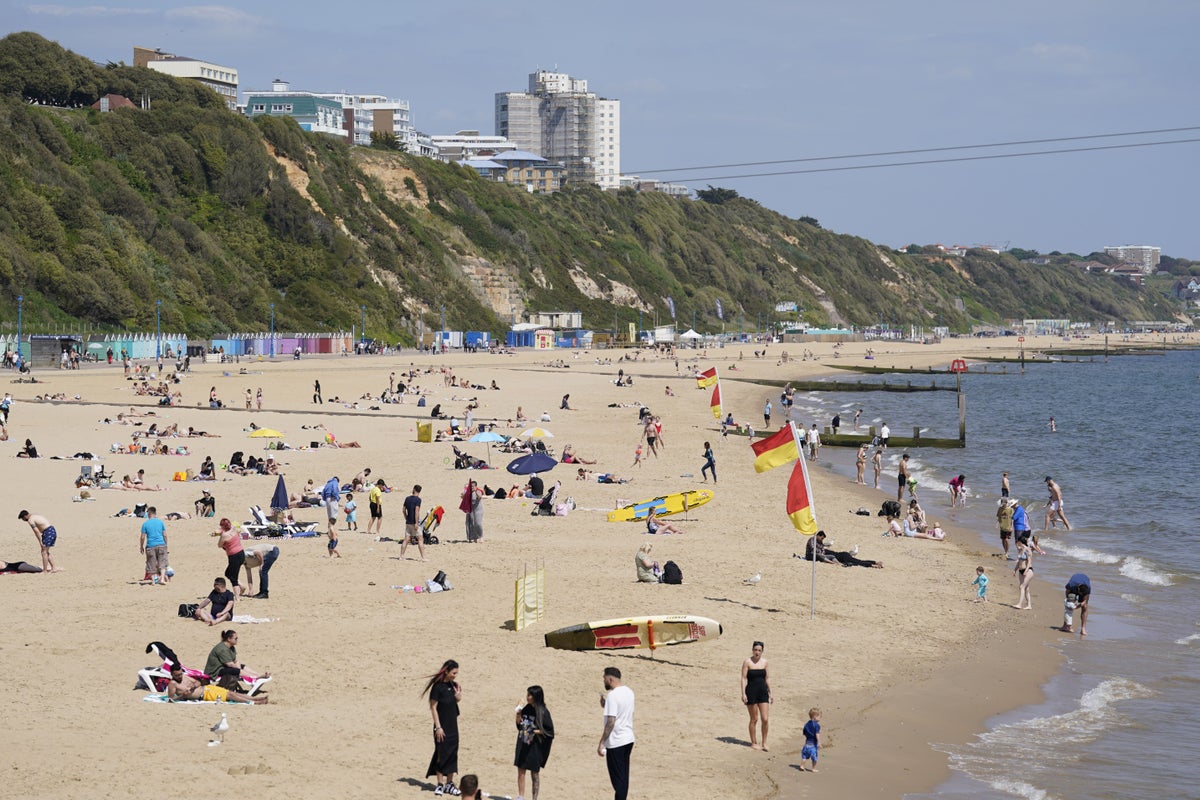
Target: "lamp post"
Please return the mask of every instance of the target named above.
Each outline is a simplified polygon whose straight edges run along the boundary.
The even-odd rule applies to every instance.
[[[275,356],[275,341],[274,337],[275,317],[275,303],[271,302],[270,305],[270,323],[269,346],[269,356],[273,359]]]
[[[18,310],[17,333],[17,350],[18,362],[21,357],[22,321],[23,321],[23,305],[24,299],[23,295],[18,295],[17,300]]]
[[[441,329],[439,333],[438,351],[444,351],[445,347],[445,307],[443,303],[441,306]]]
[[[360,337],[360,341],[365,342],[365,304],[360,305],[361,314]]]
[[[161,309],[162,301],[160,299],[156,301],[156,324],[157,334],[156,355],[156,359],[161,359],[162,350],[161,343]]]

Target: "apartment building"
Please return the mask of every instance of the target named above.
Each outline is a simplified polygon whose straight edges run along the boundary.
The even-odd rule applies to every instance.
[[[541,155],[550,161],[564,164],[569,181],[597,184],[606,189],[618,188],[620,181],[620,101],[601,97],[588,90],[587,81],[562,73],[539,70],[528,75],[528,90],[524,92],[500,92],[495,95],[495,133],[512,141],[521,148]]]
[[[159,49],[152,49],[135,46],[133,50],[133,66],[144,67],[180,78],[195,80],[210,88],[223,97],[229,110],[236,110],[238,97],[238,72],[236,68],[224,66],[193,58],[167,53]]]
[[[518,149],[518,145],[503,136],[482,135],[476,130],[462,130],[450,135],[433,135],[431,139],[437,150],[439,160],[451,163],[475,159],[485,159],[497,153]]]
[[[342,106],[344,119],[343,124],[351,143],[363,146],[370,145],[370,134],[375,131],[393,133],[408,152],[417,152],[417,135],[411,121],[409,101],[387,98],[384,94],[318,93],[316,96],[337,102]]]
[[[1144,274],[1150,274],[1154,272],[1160,262],[1161,248],[1154,246],[1146,246],[1125,245],[1121,246],[1107,246],[1103,249],[1106,254],[1116,258],[1126,264],[1139,267]]]
[[[303,130],[341,137],[350,138],[345,126],[343,108],[339,102],[310,92],[292,91],[287,81],[275,79],[269,92],[251,92],[247,94],[244,111],[247,117],[266,115],[293,117]]]

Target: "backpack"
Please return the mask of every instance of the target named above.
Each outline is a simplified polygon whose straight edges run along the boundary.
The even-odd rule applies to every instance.
[[[678,565],[673,561],[667,561],[663,567],[661,582],[675,585],[682,584],[683,580],[682,572]]]
[[[178,607],[178,616],[182,618],[191,618],[195,613],[198,607],[198,604],[180,604]]]

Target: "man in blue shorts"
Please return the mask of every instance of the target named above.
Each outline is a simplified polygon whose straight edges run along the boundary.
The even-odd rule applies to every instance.
[[[53,525],[44,517],[40,515],[32,514],[26,510],[21,510],[17,518],[29,524],[38,542],[42,557],[43,565],[43,571],[51,573],[62,571],[54,566],[50,550],[56,544],[57,532]]]

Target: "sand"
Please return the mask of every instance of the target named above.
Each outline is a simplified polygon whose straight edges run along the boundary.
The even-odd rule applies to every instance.
[[[718,436],[707,398],[666,359],[596,365],[595,354],[525,352],[515,355],[394,355],[195,365],[182,384],[184,406],[161,411],[134,393],[117,366],[41,372],[39,384],[13,384],[11,439],[0,447],[8,498],[0,559],[40,561],[31,532],[15,518],[21,507],[45,515],[58,527],[57,575],[0,577],[7,608],[0,653],[10,700],[0,744],[10,759],[4,790],[9,797],[137,797],[165,793],[287,797],[417,797],[433,788],[424,773],[433,747],[423,680],[450,657],[461,664],[460,770],[479,774],[488,793],[516,796],[513,712],[530,684],[542,685],[559,734],[542,781],[542,797],[609,796],[608,776],[596,750],[602,723],[598,701],[603,667],[618,666],[638,698],[631,797],[899,796],[935,786],[946,774],[945,757],[930,745],[968,739],[991,714],[1032,701],[1056,665],[1057,588],[1041,587],[1043,602],[1032,614],[970,601],[976,564],[1001,565],[973,533],[953,530],[947,543],[881,538],[882,519],[849,513],[862,505],[874,512],[885,495],[818,468],[811,471],[819,519],[835,544],[886,563],[883,570],[818,565],[815,616],[810,606],[811,564],[793,557],[805,545],[782,511],[788,468],[755,475],[746,438]],[[213,490],[220,515],[244,522],[251,504],[268,505],[276,478],[228,476],[212,484],[171,482],[172,472],[198,467],[206,454],[222,465],[236,449],[262,455],[263,441],[245,438],[249,423],[278,428],[296,448],[320,437],[302,426],[322,424],[362,449],[293,450],[280,454],[289,490],[370,467],[396,490],[385,498],[384,536],[402,536],[401,502],[415,482],[423,485],[425,505],[448,509],[427,563],[399,559],[399,546],[358,531],[340,533],[341,560],[328,558],[324,538],[282,540],[268,600],[242,600],[237,611],[272,621],[239,626],[239,656],[251,667],[273,671],[269,705],[224,707],[150,704],[133,687],[148,641],[164,641],[190,665],[201,666],[220,629],[176,617],[176,607],[204,596],[226,565],[209,518],[167,523],[174,580],[166,587],[145,584],[136,520],[111,515],[144,500],[164,511],[190,511],[202,488]],[[533,418],[546,409],[556,451],[569,443],[604,470],[635,479],[622,487],[577,481],[563,464],[549,474],[579,506],[568,518],[532,518],[528,501],[486,501],[483,543],[467,545],[457,499],[468,476],[497,488],[515,481],[502,470],[468,473],[451,469],[449,444],[417,444],[414,427],[428,413],[411,402],[374,411],[311,403],[312,380],[319,377],[326,398],[377,393],[410,364],[422,371],[447,365],[460,377],[501,390],[446,389],[440,373],[418,376],[432,404],[461,414],[467,397],[478,397],[477,419],[508,421],[520,405]],[[683,586],[636,584],[632,560],[646,536],[640,524],[608,524],[603,513],[616,505],[698,485],[704,440],[715,445],[720,480],[714,501],[678,521],[686,534],[654,538],[654,558],[677,561],[685,574]],[[566,652],[543,647],[544,632],[589,620],[650,613],[690,613],[718,619],[725,635],[713,642],[646,651]],[[128,442],[131,428],[101,422],[132,406],[159,414],[154,419],[219,433],[221,438],[172,440],[191,449],[189,456],[107,455],[110,444]],[[765,640],[774,696],[768,753],[750,750],[739,688],[739,668],[754,639]],[[96,451],[117,476],[143,469],[162,492],[93,491],[94,502],[71,503],[79,461],[14,458],[26,436],[47,456]],[[939,346],[875,345],[876,364],[942,364],[1010,344],[999,340],[955,340]],[[548,571],[546,619],[512,631],[513,579],[540,561]],[[830,345],[810,346],[824,361],[775,364],[780,351],[805,348],[772,344],[770,358],[756,360],[745,346],[738,377],[797,378],[823,371]],[[634,401],[643,401],[664,418],[665,451],[631,468],[639,429]],[[825,742],[818,775],[797,770],[807,710],[822,707]],[[724,405],[739,417],[761,423],[762,400],[778,390],[727,380]],[[445,570],[455,589],[434,595],[397,592],[391,586],[417,583]],[[681,368],[730,365],[739,351],[728,347],[706,359],[681,351]],[[244,389],[263,387],[265,410],[242,411]],[[221,747],[206,746],[222,710],[232,727]],[[1010,585],[999,566],[992,571],[994,598],[1007,601]],[[853,449],[825,447],[820,458],[852,464]],[[33,396],[49,390],[83,400],[40,404]],[[211,385],[231,407],[214,411],[204,407]],[[633,388],[612,386],[618,366],[636,377]],[[367,529],[366,496],[360,496],[359,529]],[[865,345],[853,344],[842,357],[860,359]],[[567,391],[577,411],[557,409]],[[322,521],[322,508],[296,514]],[[486,457],[484,444],[463,448]]]

